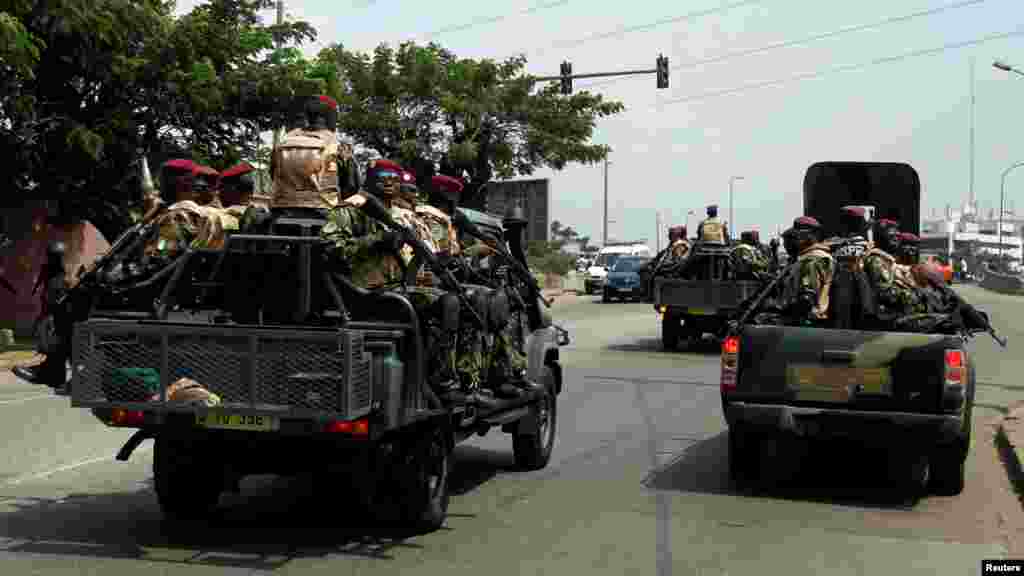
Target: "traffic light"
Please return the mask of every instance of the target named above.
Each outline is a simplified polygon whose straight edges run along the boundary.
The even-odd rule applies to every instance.
[[[572,93],[572,67],[571,63],[564,61],[561,65],[561,94],[568,95]]]
[[[659,89],[664,89],[669,87],[669,67],[668,58],[659,54],[656,61],[657,87]]]

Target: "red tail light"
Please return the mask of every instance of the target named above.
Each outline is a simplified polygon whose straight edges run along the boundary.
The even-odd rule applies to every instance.
[[[144,413],[140,411],[117,409],[113,409],[110,423],[112,426],[125,427],[140,427],[144,425],[145,421]]]
[[[327,424],[324,431],[330,433],[338,433],[361,437],[368,437],[368,420],[364,419],[350,421],[332,421]]]
[[[726,338],[723,342],[722,347],[722,354],[737,354],[739,347],[739,338],[736,336],[731,336]]]
[[[736,389],[737,370],[737,359],[739,347],[739,338],[736,336],[730,336],[725,339],[722,344],[720,389],[723,394],[730,392]]]
[[[963,380],[964,358],[964,352],[961,350],[945,350],[945,358],[946,380],[947,384],[962,384]]]

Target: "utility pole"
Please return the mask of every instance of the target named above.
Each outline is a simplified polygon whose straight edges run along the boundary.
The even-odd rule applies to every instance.
[[[660,243],[661,237],[661,218],[660,211],[656,211],[656,253],[661,251]]]
[[[276,24],[280,26],[284,21],[284,4],[283,0],[278,0],[277,7]],[[273,131],[273,148],[276,149],[278,145],[280,137],[281,130],[280,126]],[[280,49],[280,42],[277,42],[275,48]]]
[[[602,246],[606,246],[608,241],[608,168],[610,161],[606,158],[604,161],[604,183],[603,222],[603,233]]]
[[[972,54],[970,58],[970,119],[969,142],[969,200],[972,213],[978,218],[974,183],[975,185],[975,58]]]

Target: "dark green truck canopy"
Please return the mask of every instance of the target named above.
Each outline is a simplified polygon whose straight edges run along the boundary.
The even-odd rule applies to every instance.
[[[909,164],[872,162],[818,162],[808,168],[804,180],[804,214],[816,218],[830,234],[838,230],[840,208],[847,205],[875,206],[875,219],[887,218],[899,221],[901,231],[920,234],[920,197],[921,189],[919,175]]]

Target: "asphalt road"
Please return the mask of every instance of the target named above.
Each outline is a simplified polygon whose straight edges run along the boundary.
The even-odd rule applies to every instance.
[[[725,427],[719,406],[717,350],[669,353],[660,352],[657,318],[648,304],[602,304],[591,298],[564,297],[554,313],[571,331],[574,343],[562,352],[567,382],[561,401],[558,440],[550,467],[526,474],[512,470],[510,437],[497,433],[458,448],[450,517],[443,530],[401,542],[374,540],[346,517],[326,517],[306,495],[308,487],[303,481],[260,477],[244,480],[242,495],[225,495],[221,514],[205,529],[181,539],[164,533],[151,483],[151,441],[143,445],[126,464],[112,458],[130,432],[106,429],[90,415],[42,389],[0,375],[0,508],[0,564],[5,574],[101,574],[108,576],[147,573],[230,574],[272,571],[283,574],[395,574],[404,569],[425,574],[827,574],[978,574],[981,558],[1024,557],[1024,515],[994,446],[992,424],[1008,404],[1024,396],[1024,355],[1014,349],[1023,345],[1024,299],[964,288],[966,298],[991,312],[998,328],[1010,338],[1010,350],[1002,351],[985,336],[974,341],[980,385],[966,491],[957,498],[932,497],[912,505],[887,499],[878,454],[849,447],[836,448],[783,487],[758,494],[733,492],[727,480]]]

